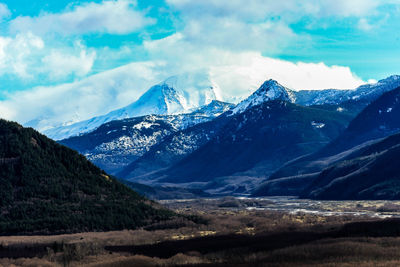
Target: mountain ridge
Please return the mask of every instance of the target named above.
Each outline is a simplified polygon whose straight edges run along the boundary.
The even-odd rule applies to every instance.
[[[162,82],[153,86],[147,91],[136,101],[127,106],[93,118],[68,125],[63,125],[46,129],[43,133],[54,139],[59,140],[89,132],[93,130],[102,124],[114,120],[154,114],[159,115],[167,115],[183,113],[187,113],[194,109],[209,103],[213,100],[219,100],[220,98],[218,93],[221,89],[214,83],[206,73],[198,72],[193,72],[169,77]],[[267,99],[280,99],[307,106],[312,105],[319,105],[323,104],[336,105],[341,109],[340,104],[350,102],[358,102],[356,105],[364,107],[385,92],[400,86],[400,76],[393,75],[374,84],[363,85],[353,90],[340,90],[336,89],[320,90],[307,90],[295,91],[281,85],[276,81],[271,79],[264,82],[261,87],[265,88],[265,92],[261,92],[260,88],[238,104],[232,113],[241,112],[248,106],[252,106]]]

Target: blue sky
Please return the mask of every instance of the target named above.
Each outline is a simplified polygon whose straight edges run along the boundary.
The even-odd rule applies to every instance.
[[[353,88],[365,82],[380,79],[400,72],[400,0],[230,0],[145,0],[141,1],[131,0],[68,1],[64,0],[41,1],[37,0],[0,0],[0,113],[5,117],[23,122],[54,111],[53,105],[64,106],[63,112],[83,119],[128,103],[138,97],[147,87],[171,75],[198,69],[207,70],[220,82],[226,100],[244,96],[264,79],[274,78],[293,89]],[[104,97],[95,109],[85,112],[81,106],[88,105],[86,95],[95,93]],[[105,78],[113,80],[113,89],[100,87],[97,81]],[[67,90],[71,98],[82,99],[79,103],[67,105],[63,96]],[[231,82],[239,76],[243,79],[238,82]],[[103,88],[96,91],[88,88]],[[104,108],[107,99],[110,103]]]

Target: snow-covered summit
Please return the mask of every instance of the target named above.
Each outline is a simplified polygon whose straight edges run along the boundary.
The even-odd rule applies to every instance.
[[[183,96],[185,100],[186,108],[191,109],[195,108],[209,104],[213,100],[221,100],[219,96],[220,89],[218,85],[212,80],[208,71],[202,70],[201,71],[189,72],[174,76],[170,77],[161,83],[175,89],[177,93]]]
[[[266,81],[262,84],[260,88],[247,98],[241,102],[232,110],[232,114],[241,113],[248,109],[252,107],[268,101],[275,100],[281,100],[291,102],[295,102],[295,96],[293,91],[283,86],[274,80],[271,79]]]
[[[207,73],[203,72],[194,72],[171,77],[160,83],[153,86],[147,91],[137,100],[129,105],[100,116],[95,117],[69,125],[64,125],[44,130],[43,133],[56,140],[60,140],[71,136],[75,136],[84,133],[90,132],[106,122],[152,114],[159,115],[166,115],[179,114],[191,112],[196,108],[206,105],[217,99],[216,89],[219,90],[217,86],[211,82]]]
[[[129,105],[123,108],[110,112],[105,116],[111,116],[115,119],[120,119],[134,117],[143,115],[154,114],[162,115],[165,114],[172,114],[179,113],[183,112],[187,110],[187,106],[185,98],[180,94],[173,88],[164,83],[152,87],[136,101]]]

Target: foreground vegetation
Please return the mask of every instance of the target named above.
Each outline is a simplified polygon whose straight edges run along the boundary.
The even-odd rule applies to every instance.
[[[261,200],[244,200],[223,199],[209,200],[168,202],[168,207],[172,207],[177,213],[186,214],[196,213],[206,220],[197,224],[180,216],[169,222],[162,222],[152,227],[143,227],[137,230],[105,232],[97,232],[50,236],[16,236],[0,237],[0,265],[33,266],[189,266],[354,266],[398,266],[400,262],[400,221],[395,219],[378,219],[365,216],[321,216],[316,214],[294,213],[260,210],[250,210],[245,207],[257,205]],[[398,205],[385,204],[386,209],[398,211]]]

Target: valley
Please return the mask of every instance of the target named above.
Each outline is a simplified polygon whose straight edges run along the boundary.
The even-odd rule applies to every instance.
[[[186,215],[195,214],[202,217],[204,221],[196,223],[177,221],[171,224],[161,224],[154,228],[145,227],[135,230],[100,232],[89,232],[58,235],[8,236],[0,237],[0,266],[4,265],[31,266],[35,265],[48,266],[241,266],[251,264],[257,266],[307,266],[311,264],[315,266],[329,265],[364,266],[393,266],[399,263],[399,254],[396,248],[400,242],[399,232],[400,226],[400,201],[323,201],[301,200],[289,197],[271,198],[226,198],[178,200],[162,201],[163,205],[177,213]]]
[[[236,105],[215,100],[184,113],[173,114],[162,108],[154,114],[132,117],[123,108],[114,121],[110,114],[77,125],[87,127],[78,134],[56,142],[35,130],[6,120],[0,120],[0,197],[0,266],[249,266],[303,266],[314,265],[377,266],[395,266],[399,263],[400,225],[399,153],[400,139],[400,80],[394,76],[373,84],[362,86],[352,91],[293,91],[272,80],[267,80],[251,95]],[[180,99],[174,88],[162,83],[151,88],[140,101],[131,105],[133,111],[151,99],[168,107],[170,100]],[[68,127],[58,133],[67,134],[72,128]]]

